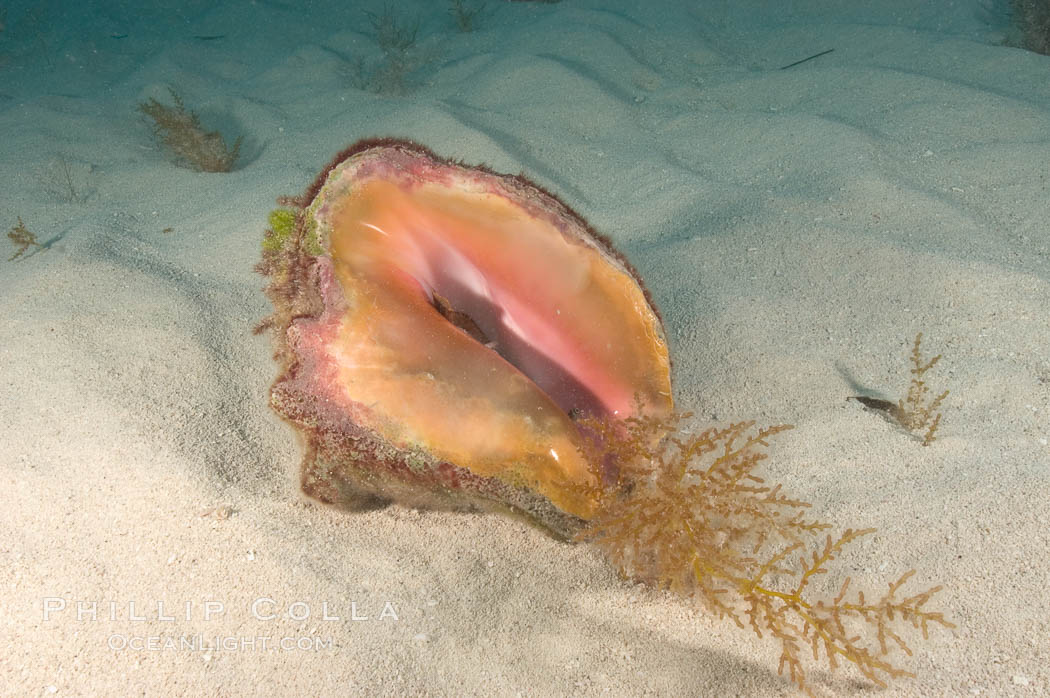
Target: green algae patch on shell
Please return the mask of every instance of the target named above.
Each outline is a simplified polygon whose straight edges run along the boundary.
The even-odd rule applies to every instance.
[[[280,373],[271,390],[271,405],[305,437],[302,485],[307,494],[330,503],[356,503],[373,497],[422,506],[510,508],[564,536],[595,513],[594,481],[576,419],[580,414],[622,419],[639,413],[663,415],[672,411],[669,353],[661,321],[634,268],[558,198],[520,176],[509,176],[447,160],[412,142],[385,139],[359,142],[339,155],[297,203],[288,242],[265,249],[260,269],[272,278],[268,293],[276,310],[267,323],[276,335]]]

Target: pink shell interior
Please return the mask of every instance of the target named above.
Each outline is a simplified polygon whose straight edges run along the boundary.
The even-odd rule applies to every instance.
[[[523,182],[388,148],[354,157],[330,176],[313,212],[331,258],[321,258],[325,311],[321,318],[293,322],[296,351],[310,368],[296,380],[309,380],[333,408],[353,413],[353,420],[401,448],[416,448],[484,477],[495,477],[537,490],[565,511],[586,518],[593,505],[567,484],[588,482],[590,475],[580,452],[580,436],[569,412],[625,417],[633,413],[636,395],[646,410],[663,413],[671,408],[669,360],[660,322],[633,274],[557,201]],[[450,322],[435,307],[435,293],[472,319],[487,341],[480,341]]]

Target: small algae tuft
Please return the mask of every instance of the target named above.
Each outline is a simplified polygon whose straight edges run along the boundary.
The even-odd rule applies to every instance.
[[[296,222],[296,213],[288,209],[276,209],[271,211],[268,217],[269,228],[266,232],[262,245],[265,252],[279,252],[291,238],[295,230]]]
[[[43,245],[36,240],[35,234],[26,228],[21,218],[18,216],[18,224],[9,230],[7,234],[8,239],[18,248],[12,256],[8,258],[8,261],[14,261],[21,257],[32,246],[42,249],[45,249]]]
[[[475,29],[475,21],[477,17],[485,8],[485,2],[475,6],[469,5],[463,0],[449,0],[449,13],[455,21],[460,32],[469,33]]]
[[[924,432],[922,444],[927,447],[935,438],[935,433],[940,423],[942,415],[938,410],[950,391],[944,391],[929,401],[930,390],[925,381],[925,375],[941,358],[940,354],[923,363],[920,347],[922,336],[920,331],[914,341],[911,356],[912,367],[911,371],[912,377],[906,398],[898,402],[898,418],[902,426],[912,432]]]
[[[929,446],[935,439],[942,415],[939,410],[944,400],[950,394],[947,390],[930,399],[931,392],[924,376],[942,359],[940,354],[924,362],[921,353],[922,332],[915,336],[910,357],[912,365],[911,371],[912,377],[905,399],[895,402],[864,396],[850,396],[867,408],[882,412],[906,430],[916,435],[922,435],[922,446]]]
[[[238,137],[232,147],[228,147],[220,133],[204,130],[197,113],[186,108],[179,94],[170,89],[174,106],[166,106],[153,98],[138,105],[138,110],[153,121],[154,136],[171,154],[178,165],[205,172],[231,172],[239,154],[242,138]]]
[[[1015,43],[1030,51],[1050,56],[1050,3],[1045,0],[1009,0],[1009,6],[1010,18],[1015,30],[1020,36],[1010,38],[1009,43]]]

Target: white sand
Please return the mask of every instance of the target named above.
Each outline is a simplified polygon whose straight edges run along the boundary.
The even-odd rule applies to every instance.
[[[531,176],[561,195],[620,245],[650,283],[673,340],[678,401],[708,417],[797,425],[774,443],[766,473],[837,525],[879,528],[833,569],[874,594],[909,567],[918,570],[912,588],[945,584],[935,602],[959,627],[935,633],[899,664],[916,672],[879,696],[1044,695],[1050,692],[1050,587],[1046,504],[1050,490],[1050,193],[1050,58],[999,45],[1003,27],[976,2],[777,3],[707,2],[642,12],[629,1],[570,0],[554,5],[490,1],[476,33],[459,35],[437,1],[396,4],[424,16],[408,95],[377,95],[351,87],[353,57],[379,59],[366,16],[345,2],[312,2],[306,16],[279,2],[187,3],[181,14],[101,2],[107,11],[7,8],[0,57],[0,230],[22,220],[48,248],[0,266],[0,434],[0,695],[120,695],[786,695],[795,689],[777,674],[778,646],[666,596],[621,582],[592,549],[558,543],[518,521],[492,516],[385,509],[353,515],[305,502],[297,493],[298,444],[265,402],[274,371],[269,340],[250,331],[269,309],[252,266],[274,197],[299,193],[338,149],[365,135],[409,136],[447,155]],[[209,126],[246,137],[240,168],[229,175],[201,174],[174,167],[153,142],[134,105],[175,86]],[[928,353],[945,355],[930,380],[950,392],[939,439],[927,449],[846,398],[860,389],[895,399],[907,386],[907,349],[920,330]],[[112,643],[194,635],[320,639],[318,651],[110,649]],[[809,677],[818,696],[867,695],[876,690],[854,672],[818,668]],[[56,157],[69,163],[81,203],[52,192]],[[787,70],[778,67],[831,47],[834,52]],[[95,602],[97,617],[77,616],[77,602]],[[200,512],[225,505],[233,512],[226,520]],[[225,612],[205,618],[207,601],[222,602]],[[67,606],[44,618],[48,597]],[[378,619],[388,601],[398,619]]]

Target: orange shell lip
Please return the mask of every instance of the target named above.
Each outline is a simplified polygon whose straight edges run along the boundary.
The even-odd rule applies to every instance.
[[[522,509],[507,488],[537,493],[563,512],[586,520],[596,507],[581,485],[593,484],[573,415],[625,418],[637,411],[664,414],[672,410],[670,362],[661,322],[633,268],[564,204],[529,181],[443,160],[421,146],[403,141],[362,142],[341,155],[316,184],[301,215],[289,268],[298,269],[318,299],[319,312],[292,320],[284,330],[290,362],[273,388],[273,406],[304,430],[315,461],[327,447],[326,473],[338,468],[331,458],[358,459],[349,468],[376,493],[399,492],[407,480],[436,489],[461,489]],[[464,472],[453,486],[440,474],[450,466]],[[366,442],[384,452],[369,469]],[[397,474],[399,458],[412,472],[411,479]]]

